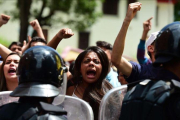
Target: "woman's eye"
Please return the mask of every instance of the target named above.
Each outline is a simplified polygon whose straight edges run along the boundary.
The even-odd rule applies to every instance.
[[[12,62],[7,61],[9,62],[4,63],[6,64],[10,64]]]
[[[16,64],[19,64],[19,61],[15,61]]]
[[[96,64],[99,64],[101,62],[98,60],[94,60],[95,65]]]
[[[90,60],[86,60],[82,63],[88,63],[89,61]]]

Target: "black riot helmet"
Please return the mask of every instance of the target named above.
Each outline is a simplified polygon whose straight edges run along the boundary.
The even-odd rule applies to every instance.
[[[174,22],[172,23],[167,25],[161,30],[157,36],[156,40],[155,41],[155,60],[154,65],[157,66],[161,64],[167,63],[168,62],[174,59],[175,58],[180,59],[180,22]]]
[[[66,75],[65,76],[65,72],[67,72],[67,69],[64,64],[62,59],[58,53],[52,48],[47,46],[35,46],[25,51],[20,60],[17,72],[19,83],[18,87],[10,94],[11,96],[18,97],[26,96],[33,97],[54,97],[62,93],[64,94],[66,89],[66,85],[67,79],[65,79]]]

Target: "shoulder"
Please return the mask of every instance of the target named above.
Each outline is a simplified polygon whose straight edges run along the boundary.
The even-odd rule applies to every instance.
[[[0,107],[0,115],[2,120],[2,118],[6,120],[18,119],[19,117],[20,116],[27,110],[31,107],[31,105],[26,103],[22,103],[15,102],[7,104],[6,104]]]
[[[66,95],[72,96],[73,92],[74,92],[75,86],[71,86],[67,88]]]

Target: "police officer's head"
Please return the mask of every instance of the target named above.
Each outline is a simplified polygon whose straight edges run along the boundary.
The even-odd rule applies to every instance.
[[[65,73],[67,70],[64,64],[62,59],[57,52],[53,49],[47,46],[35,46],[25,51],[20,60],[17,72],[19,83],[18,87],[10,94],[11,96],[20,97],[54,97],[58,95],[60,93],[66,93],[62,90],[66,90],[66,84]],[[61,89],[63,85],[64,89]]]
[[[159,65],[163,65],[168,63],[172,63],[173,60],[180,61],[180,22],[173,22],[173,23],[166,25],[159,33],[155,41],[155,60],[154,65],[158,66]]]

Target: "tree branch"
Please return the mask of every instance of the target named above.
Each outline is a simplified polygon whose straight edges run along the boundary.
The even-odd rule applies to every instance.
[[[42,18],[42,20],[45,20],[49,18],[53,15],[54,15],[55,10],[51,10],[49,14],[50,15],[46,15],[48,16]]]
[[[47,1],[45,0],[43,0],[43,2],[39,15],[38,14],[37,19],[41,19],[42,18],[42,14],[47,3]]]

